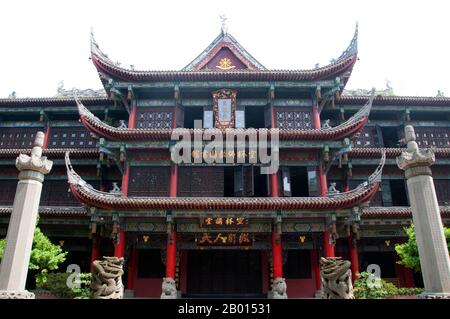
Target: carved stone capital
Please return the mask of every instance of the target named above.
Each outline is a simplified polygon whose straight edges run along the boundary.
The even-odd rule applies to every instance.
[[[428,167],[432,165],[435,161],[435,156],[433,150],[429,149],[416,149],[414,150],[409,150],[404,152],[396,159],[398,167],[403,170],[406,170],[418,166],[423,166]]]
[[[45,175],[49,173],[52,167],[53,163],[53,162],[49,160],[44,156],[45,157],[40,157],[36,156],[33,154],[29,156],[25,154],[20,154],[16,159],[16,166],[19,171],[29,170],[38,172]]]
[[[24,291],[4,290],[0,290],[0,299],[35,299],[35,297],[34,293],[29,292],[25,290]]]
[[[407,168],[405,171],[405,178],[408,179],[412,178],[413,177],[423,175],[432,176],[432,172],[429,166],[412,166],[414,167]]]

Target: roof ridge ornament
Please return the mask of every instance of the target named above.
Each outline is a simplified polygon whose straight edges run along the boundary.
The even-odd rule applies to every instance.
[[[357,54],[358,50],[358,32],[359,27],[358,24],[358,20],[356,23],[354,35],[348,47],[347,48],[336,61],[342,60],[347,58],[353,55]]]
[[[228,19],[224,14],[219,16],[221,20],[221,32],[223,36],[226,36],[228,32],[228,27],[226,23],[227,18]]]

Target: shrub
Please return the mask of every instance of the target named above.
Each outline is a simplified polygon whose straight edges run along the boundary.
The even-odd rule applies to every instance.
[[[68,287],[67,282],[68,277],[73,273],[48,273],[46,282],[38,284],[37,288],[45,290],[49,292],[58,298],[63,299],[69,299],[80,298],[84,299],[90,297],[90,291],[91,273],[80,273],[80,288],[72,288]]]
[[[363,272],[358,275],[358,279],[354,283],[354,294],[356,299],[382,299],[393,298],[394,296],[405,295],[413,295],[421,293],[424,290],[420,288],[398,288],[393,284],[382,279],[376,277],[372,274],[367,272]]]

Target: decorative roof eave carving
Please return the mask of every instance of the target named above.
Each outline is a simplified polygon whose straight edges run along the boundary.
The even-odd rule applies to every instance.
[[[125,81],[137,82],[148,81],[250,81],[305,81],[318,80],[341,76],[345,78],[344,83],[349,76],[357,59],[357,40],[358,32],[356,27],[354,36],[348,48],[343,52],[339,58],[328,65],[314,69],[298,70],[269,70],[265,69],[255,70],[236,70],[224,72],[222,71],[183,70],[179,71],[138,71],[121,67],[119,63],[115,63],[105,54],[100,49],[92,34],[91,35],[91,57],[94,64],[102,77],[109,77]]]
[[[339,140],[348,137],[352,137],[363,129],[368,121],[373,99],[373,95],[366,104],[356,113],[345,122],[337,126],[333,127],[317,129],[300,130],[296,129],[291,130],[283,129],[278,129],[280,140],[316,140],[330,141]],[[122,140],[126,141],[135,140],[170,140],[173,129],[139,129],[121,128],[113,127],[103,122],[93,114],[78,100],[76,100],[81,121],[86,128],[95,134],[110,140]],[[271,130],[265,129],[255,129],[254,134],[266,133],[270,138]],[[176,129],[180,132],[189,132],[192,137],[196,129]],[[234,131],[237,135],[249,133],[244,129],[235,129]]]
[[[367,181],[361,184],[354,189],[348,192],[339,193],[329,197],[302,197],[288,198],[282,197],[272,198],[268,197],[260,198],[223,198],[171,197],[128,197],[121,194],[108,193],[99,191],[95,189],[80,177],[74,170],[70,161],[69,152],[67,152],[65,158],[69,186],[73,195],[80,201],[87,205],[105,209],[129,210],[144,209],[172,209],[177,210],[181,209],[196,210],[218,210],[216,209],[229,210],[241,209],[250,210],[319,210],[341,209],[355,206],[370,201],[378,190],[381,179],[381,175],[385,160],[385,156],[383,155],[379,165],[372,175],[370,175]]]

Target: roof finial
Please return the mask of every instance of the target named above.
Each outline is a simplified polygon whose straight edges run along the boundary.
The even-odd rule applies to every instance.
[[[225,35],[226,35],[228,30],[228,26],[226,24],[227,17],[224,15],[220,15],[220,18],[222,22],[221,29],[222,34]]]

